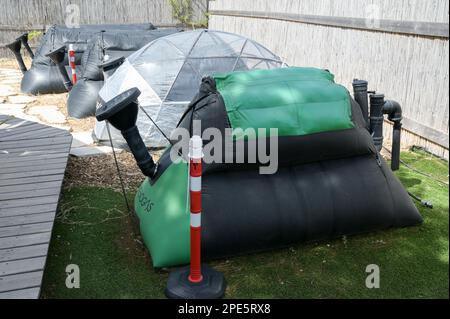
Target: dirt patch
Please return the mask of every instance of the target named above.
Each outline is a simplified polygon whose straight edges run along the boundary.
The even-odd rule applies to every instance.
[[[99,156],[79,157],[70,156],[66,170],[64,182],[64,187],[81,186],[89,186],[110,187],[120,192],[120,182],[112,153]],[[145,178],[137,166],[134,158],[132,154],[125,151],[117,155],[119,166],[124,183],[127,190],[135,190],[142,182]]]
[[[107,187],[112,188],[117,191],[121,191],[120,181],[114,159],[113,154],[105,154],[103,155],[80,157],[70,156],[67,165],[63,187],[67,188],[74,186],[90,186]],[[120,153],[116,153],[117,159],[124,184],[127,190],[135,191],[146,178],[139,169],[133,156],[130,152],[124,150]],[[155,162],[160,158],[162,151],[160,150],[150,151]]]

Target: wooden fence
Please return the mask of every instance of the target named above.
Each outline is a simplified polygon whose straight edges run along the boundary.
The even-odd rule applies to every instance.
[[[156,25],[174,25],[180,23],[173,18],[171,5],[168,0],[0,0],[0,56],[10,56],[8,50],[3,47],[23,32],[35,30],[45,30],[49,25],[79,22],[79,24],[124,23],[137,23],[150,22]],[[207,0],[192,0],[193,21],[199,21],[204,20],[207,9]]]
[[[209,28],[242,34],[258,41],[280,56],[290,65],[311,66],[330,69],[336,76],[336,81],[343,84],[350,90],[353,78],[368,79],[371,89],[385,94],[387,98],[399,101],[402,105],[404,112],[404,122],[403,145],[420,145],[438,155],[448,159],[449,139],[449,3],[445,0],[398,0],[394,1],[382,0],[348,0],[344,1],[324,0],[255,0],[251,1],[239,0],[215,0],[210,2]],[[387,125],[386,133],[390,132]]]

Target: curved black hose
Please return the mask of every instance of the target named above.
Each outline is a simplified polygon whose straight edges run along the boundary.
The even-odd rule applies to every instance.
[[[23,74],[26,72],[27,72],[27,68],[24,62],[20,51],[21,49],[21,43],[20,39],[16,39],[15,41],[5,46],[12,51],[18,63],[19,67],[19,68]]]

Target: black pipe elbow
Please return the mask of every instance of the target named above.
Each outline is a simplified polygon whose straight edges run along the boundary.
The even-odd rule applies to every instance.
[[[21,52],[21,47],[22,43],[20,39],[17,39],[11,43],[6,45],[6,47],[12,51],[18,63],[19,67],[19,68],[23,74],[28,71],[22,57]]]
[[[72,89],[73,85],[68,74],[64,64],[64,61],[66,52],[66,48],[67,47],[63,46],[45,55],[48,57],[52,60],[57,67],[65,88],[68,92]]]
[[[388,115],[388,120],[393,122],[392,144],[391,157],[391,169],[394,171],[399,169],[400,163],[400,157],[401,131],[402,123],[401,125],[402,115],[402,110],[400,105],[398,102],[390,100],[386,100],[383,106],[383,113]]]
[[[143,174],[151,179],[155,175],[156,171],[156,165],[153,160],[148,151],[141,137],[138,129],[136,125],[131,126],[133,127],[121,131],[122,135],[126,141],[136,161],[138,166]]]
[[[29,47],[28,38],[28,33],[25,33],[20,36],[21,37],[16,38],[21,41],[22,44],[25,48],[32,59],[34,59],[34,54],[30,46]]]
[[[154,162],[145,145],[141,137],[136,123],[138,112],[138,103],[137,99],[141,92],[136,88],[132,88],[122,93],[111,100],[101,105],[96,112],[96,117],[98,121],[108,120],[111,125],[120,131],[127,143],[139,167],[143,174],[151,179],[155,176],[158,166]]]
[[[402,119],[402,109],[399,103],[395,101],[391,100],[386,100],[383,106],[383,113],[388,115],[388,119],[393,122],[400,122]]]

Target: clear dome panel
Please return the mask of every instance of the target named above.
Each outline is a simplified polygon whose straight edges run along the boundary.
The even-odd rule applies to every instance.
[[[255,48],[258,53],[258,57],[280,61],[280,58],[263,46],[251,40],[248,40],[248,43],[245,50],[247,56],[253,56],[254,51],[255,53]]]
[[[156,62],[150,61],[134,66],[138,73],[145,79],[160,98],[162,100],[164,100],[168,93],[179,72],[184,63],[184,59],[179,59],[175,60],[168,60]]]
[[[229,72],[235,70],[248,70],[248,67],[243,63],[242,63],[238,57],[220,57],[216,58],[191,58],[187,59],[185,64],[181,70],[166,100],[167,101],[190,101],[198,91],[203,77],[222,72]]]
[[[198,40],[193,49],[189,57],[223,57],[238,56],[240,52],[245,41],[245,38],[240,37],[233,35],[225,33],[207,31],[209,32],[203,32],[201,36]]]
[[[267,69],[278,68],[282,66],[282,63],[280,62],[270,60],[255,58],[241,58],[240,61],[247,66],[249,70],[258,69]]]
[[[170,93],[166,95],[165,101],[190,101],[195,95],[200,85],[201,79],[201,74],[197,64],[192,60],[186,60],[170,90]]]
[[[185,54],[179,50],[175,49],[171,43],[167,41],[162,41],[161,38],[158,39],[150,43],[145,47],[131,55],[128,59],[131,64],[136,65],[145,63],[150,62],[157,62],[169,60],[176,60],[185,58]]]
[[[183,32],[177,33],[163,38],[159,38],[158,40],[167,42],[185,56],[187,56],[191,50],[194,44],[197,40],[203,33],[203,30],[197,30],[199,31]]]
[[[251,41],[247,41],[242,51],[242,52],[241,56],[246,57],[254,57],[267,58],[267,57],[262,54],[262,50],[256,45]],[[273,55],[268,58],[275,58],[273,56]]]
[[[173,103],[165,102],[167,103],[162,103],[160,108],[158,108],[158,113],[151,117],[158,125],[165,135],[170,138],[171,133],[176,127],[181,116],[184,112],[188,104],[189,103]],[[150,122],[143,112],[140,112],[138,121],[139,125],[139,129],[144,140],[149,140],[153,141],[153,146],[161,146],[169,144],[166,139],[156,126],[148,122]],[[147,111],[147,107],[143,108]]]

